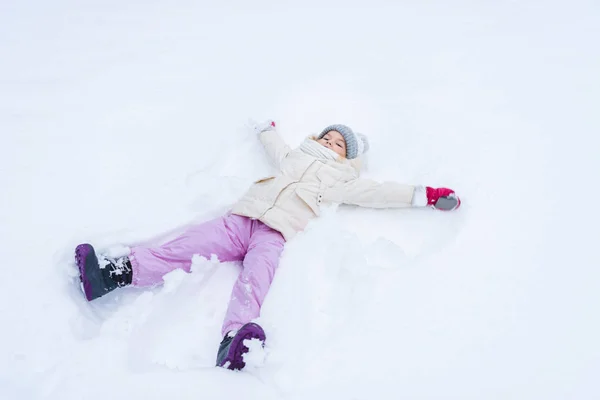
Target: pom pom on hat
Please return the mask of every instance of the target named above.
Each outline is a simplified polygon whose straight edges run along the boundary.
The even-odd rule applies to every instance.
[[[318,139],[320,139],[327,133],[331,131],[337,131],[343,136],[346,143],[346,159],[353,159],[358,157],[367,152],[369,148],[369,144],[365,135],[355,132],[348,126],[340,124],[335,124],[327,127],[319,134]]]

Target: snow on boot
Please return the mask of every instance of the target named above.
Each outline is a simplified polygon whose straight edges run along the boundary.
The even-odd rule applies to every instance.
[[[246,366],[243,357],[249,350],[243,341],[250,339],[257,339],[264,343],[266,336],[262,328],[257,323],[247,323],[238,330],[237,332],[233,331],[228,332],[223,339],[219,347],[216,364],[215,366],[227,368],[231,370],[241,370]]]
[[[76,247],[75,254],[76,263],[79,269],[81,282],[83,291],[88,301],[93,300],[106,294],[117,288],[131,284],[132,280],[132,271],[131,264],[127,256],[117,259],[113,259],[101,256],[99,260],[92,245],[88,244],[81,244]]]

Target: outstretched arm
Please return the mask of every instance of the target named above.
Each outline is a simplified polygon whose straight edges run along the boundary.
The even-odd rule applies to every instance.
[[[355,179],[339,187],[329,189],[325,192],[325,196],[329,201],[366,207],[375,208],[391,208],[424,207],[429,206],[441,210],[447,211],[457,209],[460,205],[460,200],[453,190],[444,188],[435,189],[435,188],[420,186],[415,186],[393,182],[379,182],[368,179]]]
[[[275,121],[266,121],[265,123],[259,124],[255,124],[252,128],[256,134],[258,134],[259,138],[265,149],[268,155],[278,167],[279,167],[283,159],[290,153],[291,149],[282,139],[276,129]]]
[[[324,195],[326,199],[333,202],[356,205],[364,207],[377,208],[398,208],[411,207],[415,187],[394,182],[379,182],[368,179],[356,179],[339,186],[327,190]]]

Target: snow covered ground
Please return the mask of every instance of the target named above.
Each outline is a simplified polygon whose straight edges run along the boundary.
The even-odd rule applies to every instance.
[[[42,1],[3,0],[0,6],[0,310],[0,399],[600,399],[600,263],[598,257],[600,142],[600,6],[595,1],[485,1],[253,2],[72,0]],[[264,367],[240,373],[213,368],[222,317],[239,265],[197,260],[192,275],[177,271],[167,276],[165,286],[151,290],[121,290],[88,305],[77,288],[72,255],[74,245],[87,240],[104,249],[139,243],[158,243],[189,224],[219,215],[255,180],[271,171],[257,140],[243,128],[247,118],[277,120],[283,137],[293,146],[330,123],[344,123],[369,136],[372,150],[365,162],[364,176],[455,188],[465,202],[460,211],[332,209],[287,246],[260,319],[269,337]]]

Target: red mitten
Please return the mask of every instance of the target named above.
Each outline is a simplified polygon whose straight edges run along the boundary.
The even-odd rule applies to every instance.
[[[439,210],[448,211],[454,210],[460,207],[461,201],[452,189],[444,188],[438,188],[426,187],[427,205],[435,208]]]

